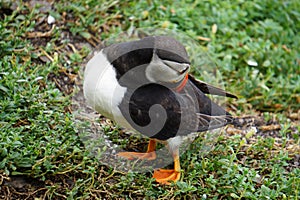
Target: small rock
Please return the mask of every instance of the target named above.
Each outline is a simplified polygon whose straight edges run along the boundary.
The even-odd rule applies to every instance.
[[[254,60],[248,60],[247,63],[249,66],[258,66],[258,63]]]
[[[47,23],[50,24],[56,23],[55,22],[55,18],[53,16],[49,15],[47,19]]]

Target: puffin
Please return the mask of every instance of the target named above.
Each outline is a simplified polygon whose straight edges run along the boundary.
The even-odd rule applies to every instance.
[[[137,40],[113,44],[103,48],[97,53],[87,62],[84,73],[83,91],[87,104],[99,113],[115,122],[121,126],[128,129],[139,133],[149,138],[149,143],[146,152],[120,152],[116,155],[130,160],[137,159],[156,160],[156,146],[157,142],[165,144],[174,160],[174,169],[154,169],[153,178],[159,183],[168,185],[179,180],[181,175],[179,148],[184,140],[189,134],[206,131],[219,128],[231,124],[235,124],[237,120],[229,113],[210,99],[206,94],[237,98],[236,96],[220,88],[216,87],[197,79],[189,73],[191,67],[191,63],[187,52],[184,46],[177,40],[169,36],[148,36],[141,39]]]

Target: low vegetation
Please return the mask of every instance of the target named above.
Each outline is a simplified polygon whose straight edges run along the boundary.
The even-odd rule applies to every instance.
[[[0,199],[215,199],[299,199],[300,193],[300,133],[300,55],[300,2],[296,0],[286,1],[181,1],[123,1],[119,0],[101,1],[92,0],[66,1],[0,1]],[[194,65],[192,73],[201,79],[223,87],[238,96],[239,100],[228,100],[227,105],[228,111],[240,117],[245,126],[239,129],[231,126],[221,130],[215,138],[212,148],[206,154],[201,151],[205,142],[205,133],[201,133],[181,156],[182,172],[183,176],[180,181],[169,186],[160,186],[153,181],[151,171],[142,173],[125,172],[104,164],[89,152],[80,134],[80,126],[74,115],[76,110],[72,103],[79,90],[83,75],[82,71],[88,55],[104,40],[133,35],[139,30],[154,30],[152,29],[175,33],[189,38],[196,47],[186,46]],[[130,150],[145,150],[147,139],[129,133],[101,116],[97,121],[105,134],[112,142]],[[79,98],[75,101],[81,105],[83,101]],[[205,71],[207,65],[211,70]]]

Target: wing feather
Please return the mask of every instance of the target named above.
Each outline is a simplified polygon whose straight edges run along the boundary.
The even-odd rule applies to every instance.
[[[199,123],[198,124],[198,130],[199,132],[203,131],[210,130],[222,127],[233,122],[233,120],[232,116],[228,115],[216,116],[211,116],[199,113],[197,113],[197,118]]]

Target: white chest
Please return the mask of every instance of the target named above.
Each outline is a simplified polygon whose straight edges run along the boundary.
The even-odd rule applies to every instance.
[[[118,107],[126,91],[126,88],[119,85],[116,76],[116,72],[109,62],[104,54],[101,51],[93,57],[88,63],[85,70],[84,77],[84,83],[83,87],[84,91],[84,95],[89,105],[98,112],[124,126],[127,126],[127,122],[122,122],[122,115]]]

